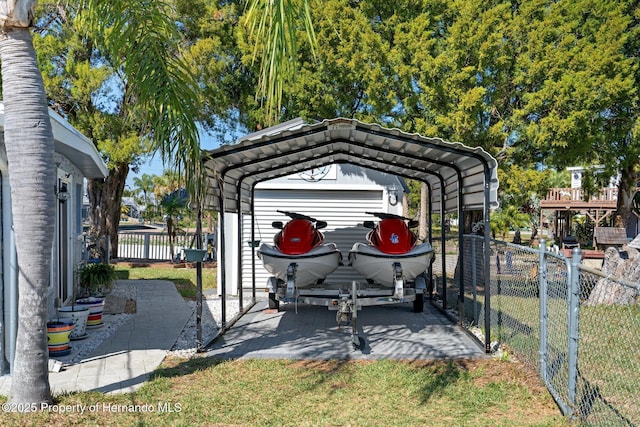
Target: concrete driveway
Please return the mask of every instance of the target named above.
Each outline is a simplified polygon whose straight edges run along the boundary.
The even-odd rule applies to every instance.
[[[365,307],[358,313],[357,326],[361,346],[357,350],[351,343],[352,327],[348,323],[338,327],[336,320],[336,312],[323,307],[300,304],[281,304],[279,313],[266,309],[266,302],[260,300],[248,313],[243,316],[223,335],[209,345],[206,356],[226,358],[273,358],[326,360],[331,359],[399,359],[416,360],[478,358],[485,357],[484,349],[437,309],[425,301],[424,313],[413,313],[411,304],[399,304]]]

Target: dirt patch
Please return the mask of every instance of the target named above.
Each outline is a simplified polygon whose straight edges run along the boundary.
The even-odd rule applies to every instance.
[[[129,298],[125,296],[115,295],[110,294],[106,296],[103,311],[106,314],[120,314],[124,313],[131,314],[136,313],[136,301]]]
[[[128,299],[125,304],[125,306],[124,313],[129,314],[133,314],[137,312],[137,305],[136,301]]]

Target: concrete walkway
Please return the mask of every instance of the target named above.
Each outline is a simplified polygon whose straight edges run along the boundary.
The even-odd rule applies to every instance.
[[[137,295],[137,310],[130,320],[104,341],[81,363],[65,367],[61,372],[48,374],[53,394],[76,391],[96,391],[106,393],[132,392],[149,379],[149,375],[157,368],[176,341],[192,313],[191,309],[177,291],[173,283],[169,281],[153,280],[130,281],[135,284]],[[11,380],[10,375],[0,377],[0,395],[9,395]]]

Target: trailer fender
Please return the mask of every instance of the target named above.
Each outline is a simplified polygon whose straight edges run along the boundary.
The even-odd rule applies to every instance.
[[[426,280],[424,276],[425,275],[420,275],[415,278],[415,286],[416,294],[423,294],[426,289]]]

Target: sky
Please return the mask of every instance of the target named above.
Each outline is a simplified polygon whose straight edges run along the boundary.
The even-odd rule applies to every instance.
[[[158,153],[148,159],[147,161],[140,165],[138,174],[130,171],[127,177],[125,188],[134,189],[133,179],[144,174],[161,176],[164,172],[163,162],[160,154]],[[220,146],[220,138],[211,134],[201,131],[201,148],[204,150],[209,150],[217,148]],[[225,136],[224,140],[234,140],[238,138],[238,136],[233,136]]]

